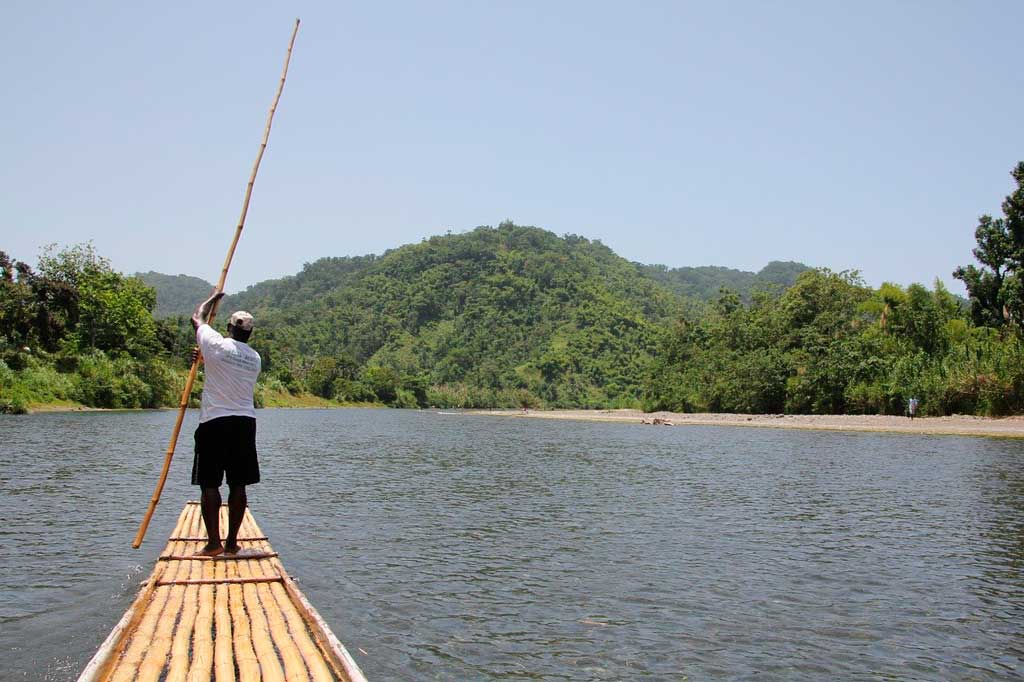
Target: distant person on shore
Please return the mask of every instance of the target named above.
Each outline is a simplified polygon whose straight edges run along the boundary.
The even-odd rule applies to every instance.
[[[253,330],[253,316],[243,310],[233,313],[228,321],[227,336],[223,336],[207,324],[212,307],[225,294],[216,293],[197,307],[191,318],[196,334],[197,345],[205,364],[205,380],[202,395],[199,425],[195,432],[195,455],[192,473],[192,484],[201,487],[201,510],[208,537],[207,545],[197,554],[203,556],[238,553],[237,535],[247,506],[246,486],[261,481],[256,448],[256,425],[253,395],[255,384],[261,370],[261,357],[246,344]],[[229,486],[228,509],[228,533],[222,545],[220,534],[221,485],[225,475]]]
[[[916,414],[918,408],[919,402],[916,397],[911,397],[908,402],[908,417],[913,420]]]

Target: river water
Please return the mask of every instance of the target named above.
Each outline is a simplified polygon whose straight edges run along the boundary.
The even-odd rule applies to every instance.
[[[264,482],[249,489],[250,507],[289,571],[371,680],[813,680],[838,679],[1004,680],[1024,677],[1024,442],[1010,440],[689,426],[672,428],[387,410],[264,410],[259,413],[259,443]],[[73,680],[120,617],[150,571],[185,501],[197,497],[188,483],[195,412],[189,413],[167,487],[141,550],[129,547],[158,475],[175,414],[163,412],[45,414],[0,418],[0,680]]]

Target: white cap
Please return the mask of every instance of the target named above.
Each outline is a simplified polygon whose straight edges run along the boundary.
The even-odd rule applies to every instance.
[[[249,313],[245,311],[236,311],[231,316],[229,322],[230,325],[238,329],[245,331],[251,331],[253,327],[253,316]]]

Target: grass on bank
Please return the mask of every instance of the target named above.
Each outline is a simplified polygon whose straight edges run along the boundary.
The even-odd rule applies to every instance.
[[[63,371],[43,359],[30,359],[15,371],[0,359],[0,414],[25,414],[39,412],[115,409],[177,408],[188,373],[161,364],[144,366],[140,364],[112,360],[98,354]],[[326,399],[304,391],[291,392],[279,382],[272,379],[257,384],[254,398],[257,407],[290,408],[384,407],[380,402],[356,402]],[[199,407],[201,393],[201,381],[194,385],[189,403],[190,407]]]

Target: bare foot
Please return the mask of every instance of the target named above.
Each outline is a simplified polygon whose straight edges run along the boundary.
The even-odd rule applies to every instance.
[[[223,552],[228,555],[234,555],[238,553],[241,549],[238,544],[228,544],[223,547]]]
[[[221,554],[225,551],[224,547],[219,544],[213,545],[208,544],[201,550],[194,555],[197,556],[213,557]]]

